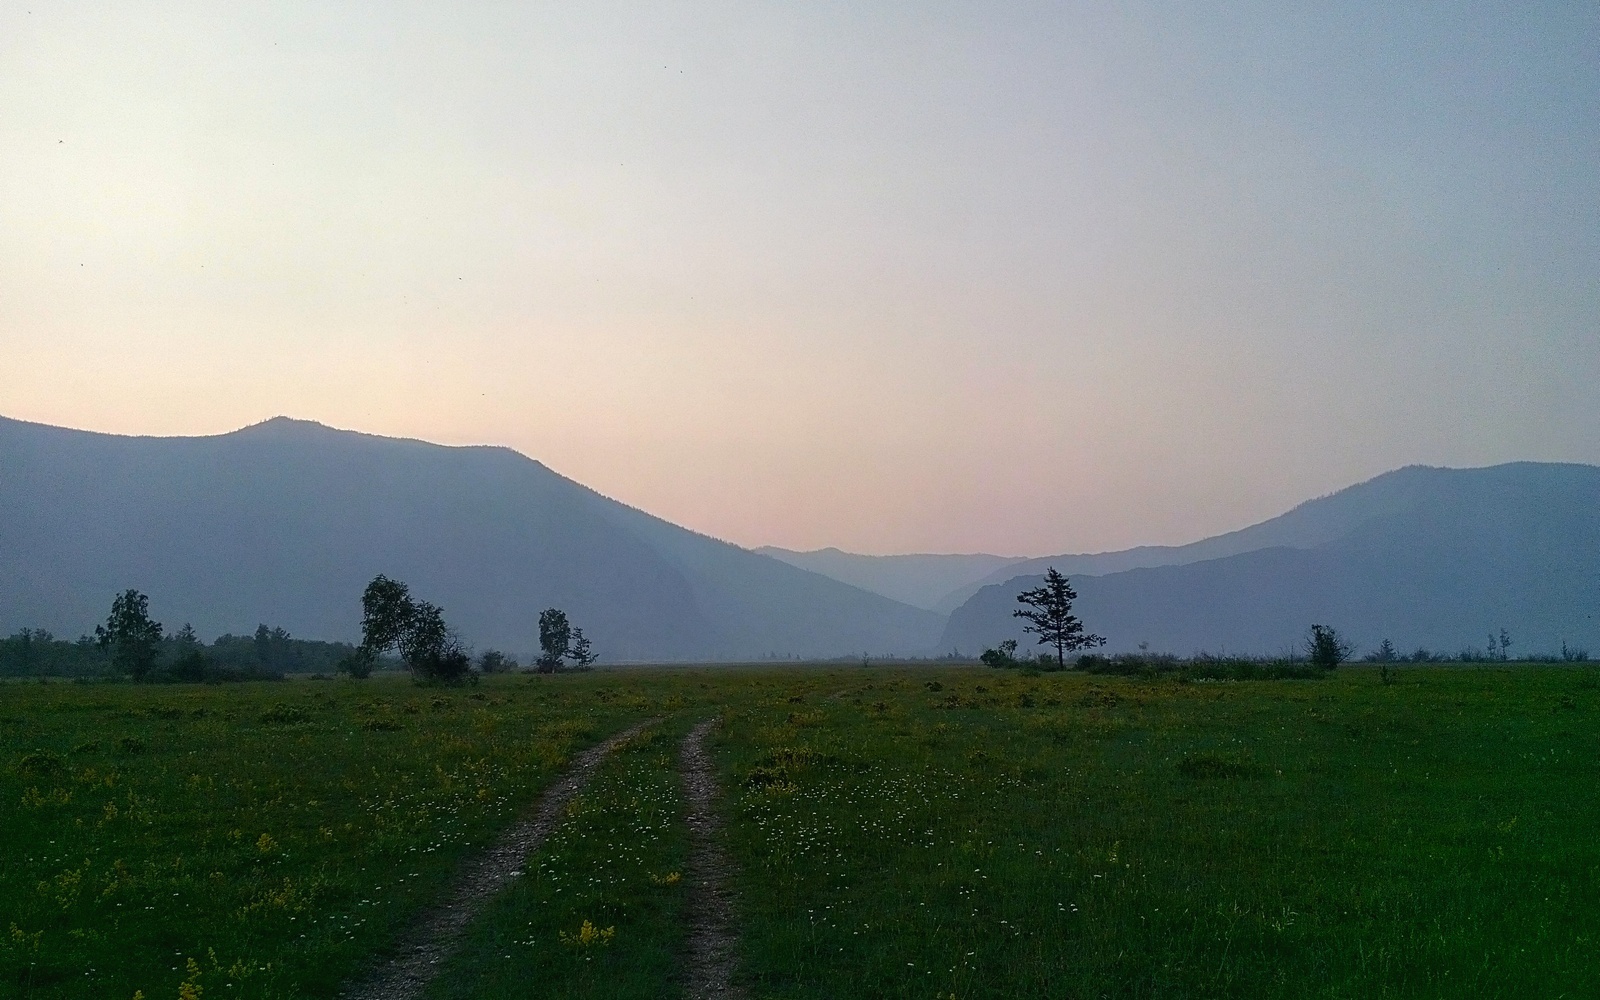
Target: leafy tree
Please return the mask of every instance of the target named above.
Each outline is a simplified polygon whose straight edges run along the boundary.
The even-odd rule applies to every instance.
[[[254,647],[258,664],[265,672],[280,673],[293,668],[296,659],[290,633],[280,627],[270,628],[264,624],[259,624],[253,636]]]
[[[1015,655],[1019,644],[1016,639],[1008,639],[1001,642],[997,648],[985,649],[980,656],[980,661],[993,668],[1000,668],[1013,667],[1018,665]]]
[[[391,649],[398,649],[410,628],[415,609],[407,585],[380,574],[369,583],[363,594],[362,647],[374,656]]]
[[[452,635],[443,617],[441,608],[429,602],[421,601],[414,604],[407,628],[401,635],[397,644],[402,658],[411,666],[425,660],[443,655],[451,645]]]
[[[17,665],[16,673],[25,675],[31,672],[37,657],[35,650],[37,645],[47,647],[54,637],[48,630],[35,630],[24,628],[10,637],[9,644]],[[1567,649],[1563,643],[1563,653]]]
[[[105,625],[96,627],[95,633],[100,646],[111,651],[113,663],[116,669],[129,673],[135,681],[145,680],[154,668],[162,635],[162,625],[148,617],[148,597],[132,588],[114,598],[111,612]]]
[[[571,648],[572,636],[571,627],[565,612],[551,607],[542,612],[539,617],[539,637],[541,653],[536,665],[540,673],[552,673],[557,671]]]
[[[1324,625],[1312,624],[1309,629],[1304,642],[1308,658],[1313,665],[1328,670],[1334,669],[1351,656],[1353,648],[1339,636],[1335,629]]]
[[[354,679],[365,679],[369,677],[374,667],[376,656],[367,647],[363,646],[357,648],[350,653],[340,659],[336,665],[337,670],[348,675]]]
[[[593,652],[591,642],[584,635],[582,629],[573,629],[572,638],[568,653],[577,668],[586,669],[592,665],[597,659],[597,655]]]
[[[167,674],[172,681],[188,683],[199,683],[207,680],[207,658],[198,645],[184,648],[175,657]]]
[[[1042,586],[1025,591],[1016,600],[1027,607],[1014,611],[1014,617],[1026,619],[1023,631],[1038,635],[1037,644],[1055,647],[1057,669],[1065,669],[1065,652],[1105,645],[1105,637],[1085,633],[1083,623],[1071,613],[1073,601],[1077,598],[1066,577],[1050,566]]]
[[[455,633],[445,624],[441,608],[429,602],[413,600],[406,584],[378,575],[363,592],[363,639],[361,650],[370,661],[382,653],[394,648],[419,681],[453,683],[468,679],[471,661]],[[358,668],[363,665],[352,661],[350,665]]]
[[[444,621],[441,608],[429,602],[421,601],[414,604],[409,627],[401,636],[398,647],[402,657],[419,680],[454,684],[467,679],[470,674],[471,660],[469,655],[462,647],[459,639]]]
[[[518,665],[516,660],[497,650],[490,649],[481,654],[479,660],[479,670],[485,674],[492,674],[506,672],[516,669]]]

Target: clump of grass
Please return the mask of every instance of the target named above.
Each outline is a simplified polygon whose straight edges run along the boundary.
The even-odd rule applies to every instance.
[[[66,771],[65,760],[60,756],[47,750],[36,750],[22,757],[18,770],[23,775],[30,778],[45,778],[59,776]]]
[[[264,724],[290,725],[307,723],[311,721],[311,715],[304,707],[292,706],[280,702],[258,715],[258,720]]]

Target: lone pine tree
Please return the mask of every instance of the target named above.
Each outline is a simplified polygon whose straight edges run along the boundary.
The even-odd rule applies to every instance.
[[[1014,611],[1014,617],[1024,618],[1028,623],[1023,631],[1038,635],[1037,644],[1054,646],[1056,652],[1058,669],[1064,669],[1065,652],[1105,645],[1105,637],[1085,633],[1083,624],[1072,612],[1072,605],[1077,596],[1065,576],[1050,566],[1042,586],[1024,591],[1016,600],[1027,607]]]

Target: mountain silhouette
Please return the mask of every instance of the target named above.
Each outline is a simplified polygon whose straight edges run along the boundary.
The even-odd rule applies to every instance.
[[[114,593],[132,586],[150,595],[152,615],[173,628],[188,620],[204,635],[249,631],[264,621],[304,638],[358,640],[361,590],[376,573],[404,580],[418,597],[435,602],[469,643],[525,654],[537,647],[537,614],[546,607],[562,607],[607,660],[721,660],[920,652],[932,647],[943,618],[682,528],[601,495],[506,447],[449,447],[338,430],[284,417],[218,436],[157,438],[98,434],[0,418],[0,630],[37,627],[75,636],[104,619]]]
[[[1007,638],[1024,638],[1013,612],[1019,591],[1037,585],[1047,564],[1069,575],[1080,596],[1076,609],[1090,631],[1107,636],[1110,650],[1130,650],[1143,641],[1155,650],[1187,654],[1198,650],[1274,654],[1294,647],[1311,623],[1329,624],[1368,650],[1387,637],[1404,650],[1420,646],[1451,653],[1486,643],[1488,633],[1508,630],[1519,653],[1553,651],[1563,643],[1600,650],[1600,468],[1588,465],[1515,463],[1479,469],[1407,467],[1308,503],[1262,524],[1186,546],[1029,561],[1013,568],[1026,571],[984,586],[951,614],[940,647],[972,653]]]

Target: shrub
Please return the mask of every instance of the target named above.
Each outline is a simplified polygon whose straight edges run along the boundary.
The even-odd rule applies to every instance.
[[[980,656],[980,661],[993,668],[1011,668],[1019,665],[1015,655],[1018,647],[1018,640],[1008,639],[1000,643],[997,648],[986,648]]]
[[[1351,655],[1352,647],[1342,639],[1332,627],[1314,624],[1309,627],[1304,642],[1306,652],[1312,664],[1325,670],[1335,669]]]
[[[481,654],[479,658],[479,669],[482,674],[493,674],[507,672],[517,669],[518,665],[516,660],[497,650],[490,649]]]
[[[306,723],[310,721],[310,714],[303,708],[279,703],[259,715],[259,721],[265,724],[295,724]]]
[[[366,679],[371,675],[376,658],[369,648],[359,647],[339,660],[336,667],[339,672],[346,674],[353,679]]]
[[[453,643],[442,649],[432,650],[411,660],[410,665],[419,683],[430,684],[457,685],[476,678],[472,674],[470,656]]]
[[[20,763],[20,771],[24,776],[36,778],[51,777],[65,772],[66,768],[63,759],[57,755],[48,751],[41,750],[32,752],[24,756]]]

